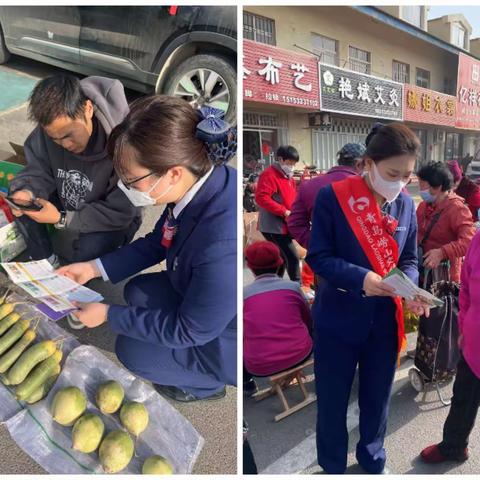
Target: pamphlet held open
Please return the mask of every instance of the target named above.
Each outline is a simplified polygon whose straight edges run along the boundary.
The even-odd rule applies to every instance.
[[[55,312],[71,311],[76,308],[71,302],[75,301],[88,303],[102,301],[103,297],[98,293],[88,288],[83,286],[64,276],[56,274],[50,263],[45,258],[44,260],[27,262],[9,262],[1,264],[9,276],[12,282]]]
[[[443,305],[443,301],[427,291],[422,289],[417,286],[398,268],[393,268],[384,278],[382,282],[394,288],[395,290],[395,294],[409,300],[420,300],[427,303],[431,308]]]

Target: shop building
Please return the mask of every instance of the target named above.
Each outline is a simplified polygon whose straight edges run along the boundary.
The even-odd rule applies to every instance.
[[[471,72],[477,62],[456,46],[427,32],[426,7],[405,7],[396,14],[407,15],[409,20],[397,18],[386,11],[389,7],[249,7],[244,12],[244,54],[244,154],[271,161],[278,144],[289,143],[297,147],[304,163],[326,169],[335,164],[337,151],[347,142],[363,142],[375,122],[403,121],[417,132],[422,142],[421,161],[452,159],[477,151],[476,143],[477,129],[471,117],[480,119],[461,100],[473,98]],[[460,77],[468,92],[467,97],[455,96]],[[457,121],[457,110],[469,120]],[[416,18],[412,9],[419,9],[418,25],[414,25]]]

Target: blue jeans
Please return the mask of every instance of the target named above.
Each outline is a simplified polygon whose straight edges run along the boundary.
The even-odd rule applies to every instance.
[[[80,233],[79,236],[73,243],[70,256],[64,260],[69,263],[88,261],[111,252],[124,245],[130,243],[139,227],[141,222],[140,218],[134,220],[130,226],[124,230],[105,232]],[[48,258],[55,252],[48,232],[45,225],[36,222],[24,215],[15,219],[15,223],[25,239],[27,246],[27,253],[31,260],[38,260]]]

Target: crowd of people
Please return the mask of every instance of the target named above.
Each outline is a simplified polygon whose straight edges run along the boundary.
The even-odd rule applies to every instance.
[[[399,355],[405,353],[406,341],[404,319],[405,311],[427,319],[432,306],[424,300],[402,299],[382,279],[396,266],[413,282],[427,289],[431,287],[432,273],[443,267],[448,281],[460,284],[458,324],[461,350],[450,411],[444,429],[442,442],[427,447],[420,454],[424,462],[435,463],[451,460],[463,461],[468,458],[468,440],[480,402],[480,358],[478,354],[480,303],[472,293],[480,284],[480,232],[475,236],[480,209],[480,187],[468,177],[458,161],[426,162],[419,158],[420,141],[410,129],[401,123],[375,124],[364,144],[346,144],[338,153],[338,164],[324,174],[297,184],[293,179],[293,168],[301,158],[292,145],[278,148],[277,162],[261,173],[255,195],[259,210],[259,230],[266,239],[246,246],[245,258],[255,280],[244,288],[244,393],[251,396],[257,389],[255,377],[269,376],[297,366],[313,354],[317,397],[317,455],[319,465],[329,474],[343,474],[347,466],[348,438],[346,415],[352,385],[357,369],[359,378],[360,437],[356,451],[357,462],[368,473],[378,474],[386,472],[386,454],[384,446],[389,410],[389,400]],[[301,287],[304,271],[311,277],[316,299],[311,309]],[[420,201],[417,207],[408,187],[415,172],[417,176]],[[302,266],[296,243],[308,251]],[[286,270],[290,280],[282,279]]]

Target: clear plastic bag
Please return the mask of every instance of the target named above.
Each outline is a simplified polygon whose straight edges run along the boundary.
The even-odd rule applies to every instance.
[[[122,474],[140,474],[145,459],[151,455],[160,455],[169,460],[177,474],[190,474],[204,442],[203,439],[190,423],[149,385],[108,359],[95,348],[90,346],[80,346],[69,355],[59,378],[45,400],[29,407],[5,423],[9,432],[18,445],[49,473],[56,474],[77,474],[102,473],[97,453],[85,454],[74,451],[71,447],[71,427],[64,427],[54,422],[50,412],[50,406],[56,392],[61,388],[68,386],[78,386],[87,396],[88,402],[87,411],[100,415],[105,424],[106,432],[122,428],[118,414],[106,415],[100,413],[95,404],[95,393],[98,386],[108,380],[116,380],[124,386],[126,400],[132,400],[144,403],[149,413],[150,420],[147,428],[136,441],[135,456]]]

